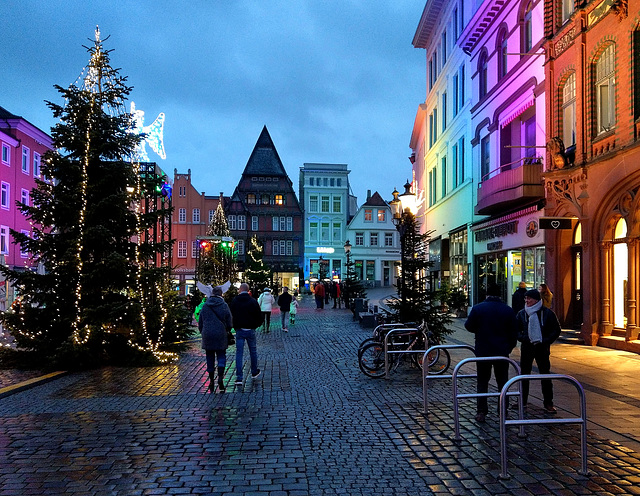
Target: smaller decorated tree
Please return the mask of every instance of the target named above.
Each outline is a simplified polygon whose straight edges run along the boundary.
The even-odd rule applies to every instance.
[[[271,277],[271,269],[265,264],[263,259],[264,255],[264,249],[262,245],[258,240],[256,236],[253,236],[250,241],[250,246],[247,252],[245,274],[246,280],[250,287],[253,295],[257,295],[259,290],[261,290],[270,283]]]
[[[198,280],[205,284],[210,284],[214,286],[221,285],[227,281],[234,282],[237,280],[237,266],[233,243],[219,239],[211,241],[203,241],[201,248],[201,255],[198,267]],[[207,231],[207,236],[214,237],[231,237],[225,213],[220,203],[215,212]]]

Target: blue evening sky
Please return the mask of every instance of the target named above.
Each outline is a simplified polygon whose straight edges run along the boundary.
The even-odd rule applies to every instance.
[[[298,171],[304,162],[347,163],[351,171],[351,185],[361,205],[369,188],[390,201],[393,187],[400,189],[411,173],[409,140],[417,107],[425,98],[425,53],[411,43],[426,1],[417,0],[1,0],[0,17],[4,21],[0,36],[0,105],[48,132],[54,121],[44,101],[62,102],[53,85],[66,86],[75,82],[88,60],[86,49],[98,24],[107,49],[112,49],[111,62],[134,88],[130,99],[145,113],[145,124],[150,124],[161,111],[166,114],[164,137],[167,160],[161,160],[146,146],[150,156],[170,175],[191,169],[194,187],[211,195],[232,193],[262,128],[265,124],[298,193]]]

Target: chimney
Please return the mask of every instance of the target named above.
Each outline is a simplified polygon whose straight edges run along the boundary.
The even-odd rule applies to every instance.
[[[370,200],[371,196],[371,190],[367,190],[367,196],[366,201],[368,202]]]

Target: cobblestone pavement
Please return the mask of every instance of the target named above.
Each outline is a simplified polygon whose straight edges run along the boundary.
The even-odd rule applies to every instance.
[[[272,332],[258,334],[259,367],[265,372],[259,380],[252,380],[245,362],[245,384],[235,387],[233,347],[228,355],[226,394],[208,392],[204,356],[197,343],[176,364],[152,368],[110,368],[68,375],[0,400],[0,495],[116,495],[193,494],[265,496],[328,495],[585,495],[640,494],[640,453],[589,431],[588,438],[588,477],[578,474],[581,465],[579,428],[573,425],[527,425],[527,439],[518,438],[516,429],[508,430],[509,480],[500,480],[500,443],[496,415],[492,412],[486,424],[475,423],[473,402],[462,402],[460,411],[462,442],[454,442],[450,383],[438,380],[430,391],[430,411],[427,422],[422,412],[422,389],[419,372],[406,367],[393,374],[389,380],[368,378],[357,369],[356,346],[371,333],[354,324],[346,310],[315,311],[306,298],[289,333],[277,329],[279,315],[272,318]],[[543,414],[532,405],[528,414],[532,419]],[[472,383],[462,391],[475,389]]]

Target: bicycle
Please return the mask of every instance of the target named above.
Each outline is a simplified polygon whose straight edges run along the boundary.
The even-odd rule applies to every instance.
[[[395,351],[424,350],[432,335],[428,330],[425,334],[426,324],[415,327],[408,327],[408,324],[384,324],[375,328],[373,337],[362,342],[358,351],[358,359],[359,367],[363,373],[372,378],[378,378],[385,375],[385,359],[384,340],[388,332],[392,330],[400,330],[406,328],[406,332],[394,333],[391,340],[388,344],[388,351]],[[430,352],[427,357],[430,374],[442,374],[450,367],[450,353],[445,349],[437,349]],[[390,370],[395,371],[407,354],[413,367],[423,368],[424,353],[417,352],[415,353],[395,353],[389,354]]]

